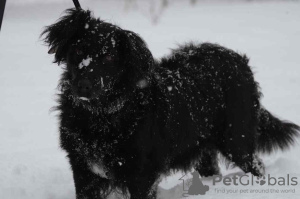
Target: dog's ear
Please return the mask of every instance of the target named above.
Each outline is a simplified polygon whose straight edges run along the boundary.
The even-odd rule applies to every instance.
[[[42,32],[41,37],[45,36],[44,37],[44,42],[50,47],[49,54],[55,54],[55,58],[54,62],[57,63],[64,62],[69,48],[74,38],[77,38],[84,28],[86,22],[90,20],[91,16],[90,11],[79,10],[75,9],[69,9],[65,11],[66,14],[62,17],[55,23],[51,25],[46,27],[44,31]]]
[[[141,37],[140,37],[135,33],[130,31],[124,30],[120,30],[118,31],[119,39],[119,44],[121,61],[125,68],[126,67],[127,74],[131,77],[128,78],[134,82],[131,83],[138,84],[136,83],[140,81],[143,80],[149,81],[150,79],[149,74],[153,66],[154,62],[153,56],[152,55],[146,44]]]

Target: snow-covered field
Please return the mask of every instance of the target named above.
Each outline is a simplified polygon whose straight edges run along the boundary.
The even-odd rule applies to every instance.
[[[64,152],[59,149],[58,140],[57,119],[54,113],[50,113],[49,109],[55,105],[55,90],[61,69],[52,63],[52,57],[47,54],[47,47],[38,39],[43,27],[52,23],[61,15],[63,10],[73,6],[72,1],[61,1],[64,3],[44,4],[39,1],[29,0],[30,4],[21,3],[22,1],[8,1],[0,36],[0,135],[0,199],[75,199],[75,194],[71,171]],[[170,52],[170,48],[174,48],[178,44],[191,40],[200,42],[205,41],[215,42],[246,54],[250,57],[250,63],[254,70],[256,79],[260,82],[264,96],[262,102],[266,108],[282,118],[300,124],[300,58],[300,2],[236,3],[219,3],[206,1],[192,6],[186,1],[177,1],[162,13],[158,22],[154,24],[148,9],[151,4],[145,3],[139,3],[127,7],[119,0],[103,0],[101,1],[81,1],[82,7],[92,9],[96,16],[138,33],[146,40],[154,56],[158,58]],[[298,178],[298,186],[238,186],[212,185],[212,179],[204,179],[203,183],[211,187],[205,196],[196,196],[188,198],[286,198],[296,199],[300,197],[300,159],[300,149],[299,145],[286,152],[263,156],[269,174],[273,176],[284,176],[288,174]],[[177,173],[163,180],[160,185],[162,187],[159,196],[165,199],[180,198],[183,190],[181,178],[183,174]],[[293,193],[226,193],[230,189],[239,191],[245,189],[295,189]],[[215,188],[224,189],[225,193],[217,192]],[[225,175],[236,170],[229,171],[223,170]],[[191,178],[190,173],[186,178]],[[157,13],[161,12],[156,8]]]

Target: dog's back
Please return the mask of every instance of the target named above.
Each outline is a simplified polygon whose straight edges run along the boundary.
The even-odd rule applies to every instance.
[[[251,69],[248,64],[248,58],[233,51],[215,44],[205,43],[199,45],[189,44],[182,46],[175,50],[170,56],[163,58],[156,70],[159,80],[158,86],[165,90],[165,95],[169,102],[168,108],[170,112],[168,122],[169,130],[173,135],[174,142],[179,143],[176,150],[174,150],[174,154],[185,154],[174,159],[174,167],[184,168],[188,168],[189,165],[183,163],[184,157],[188,157],[191,159],[212,159],[205,157],[201,157],[194,151],[208,150],[215,150],[219,151],[229,160],[234,162],[246,172],[251,172],[256,175],[262,175],[262,164],[256,155],[256,150],[265,151],[270,151],[275,148],[279,148],[284,149],[292,143],[299,127],[289,123],[284,123],[270,115],[270,118],[275,122],[266,121],[266,112],[261,106],[259,101],[261,95],[258,84],[254,79]],[[276,132],[276,138],[270,139],[272,131],[268,130],[276,122],[276,130],[273,126],[273,131]],[[252,168],[253,162],[259,162],[257,166]]]

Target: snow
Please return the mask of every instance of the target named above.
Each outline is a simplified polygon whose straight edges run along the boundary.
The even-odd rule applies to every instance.
[[[81,69],[85,66],[89,66],[90,62],[93,60],[92,57],[87,56],[87,58],[82,60],[83,61],[79,64],[78,68],[79,66],[79,69]]]
[[[116,43],[113,37],[111,39],[112,45],[114,48]]]
[[[148,81],[146,79],[142,79],[137,82],[137,87],[141,88],[142,89],[146,88],[148,85]]]
[[[91,171],[96,174],[102,177],[103,178],[108,178],[106,174],[106,172],[103,166],[100,164],[93,163],[92,165],[91,163]]]
[[[103,88],[104,87],[103,78],[102,76],[101,78],[101,87]]]
[[[79,99],[85,101],[89,101],[89,99],[85,97],[79,97]]]
[[[23,0],[7,1],[7,5],[0,35],[0,57],[1,61],[0,86],[1,93],[0,104],[0,197],[4,199],[75,199],[75,192],[71,170],[65,153],[59,148],[57,113],[48,111],[55,105],[55,89],[62,69],[51,63],[54,57],[47,54],[47,47],[42,45],[39,36],[44,26],[49,25],[58,19],[64,9],[73,6],[73,2],[68,0],[56,0],[48,1],[44,4],[37,0]],[[300,36],[300,6],[299,2],[237,3],[198,2],[194,8],[185,1],[177,1],[162,13],[156,25],[144,11],[149,7],[138,6],[136,11],[133,7],[126,11],[124,4],[117,0],[81,1],[83,8],[91,8],[96,15],[109,22],[115,23],[126,29],[131,30],[141,35],[146,42],[155,57],[160,57],[170,52],[170,48],[174,48],[179,44],[190,41],[212,41],[246,54],[250,57],[250,64],[255,72],[255,77],[260,83],[264,96],[262,103],[269,110],[282,118],[300,124],[300,94],[299,89],[300,81],[299,54]],[[220,184],[213,186],[211,178],[205,178],[202,183],[211,187],[206,195],[191,196],[187,198],[281,198],[292,199],[299,198],[300,186],[261,186],[257,184],[247,188],[253,190],[265,190],[270,189],[279,190],[279,193],[239,193],[245,186],[227,186]],[[299,144],[286,152],[282,152],[261,156],[266,165],[266,173],[277,177],[289,175],[300,178]],[[182,173],[178,172],[166,178],[159,184],[161,188],[158,195],[162,198],[180,198],[184,192],[181,179]],[[226,170],[222,164],[221,173],[229,176],[240,171],[236,169]],[[295,193],[281,193],[281,190],[295,189]],[[191,179],[193,175],[187,174],[186,179]],[[237,189],[237,193],[228,193]]]

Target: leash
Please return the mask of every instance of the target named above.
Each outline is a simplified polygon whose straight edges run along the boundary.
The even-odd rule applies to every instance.
[[[4,13],[5,8],[6,0],[1,0],[0,3],[0,30],[1,32],[1,27],[3,19]]]
[[[79,1],[80,0],[73,0],[73,2],[77,10],[80,10],[81,8]]]

